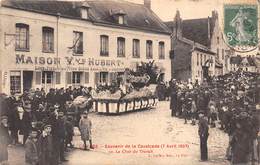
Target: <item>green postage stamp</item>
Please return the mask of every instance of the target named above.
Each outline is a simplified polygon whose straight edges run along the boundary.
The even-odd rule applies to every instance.
[[[249,5],[241,4],[237,5],[232,4],[228,5],[224,5],[224,30],[225,40],[228,45],[238,51],[249,51],[255,48],[258,44],[258,16],[257,5]]]

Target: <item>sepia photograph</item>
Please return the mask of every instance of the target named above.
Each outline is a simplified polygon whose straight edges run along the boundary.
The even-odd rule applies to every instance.
[[[0,165],[260,165],[260,33],[260,0],[254,0],[0,0]]]

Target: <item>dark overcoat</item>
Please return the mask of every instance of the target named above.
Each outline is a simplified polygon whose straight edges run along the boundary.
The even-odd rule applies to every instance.
[[[44,138],[42,134],[41,134],[38,140],[39,156],[39,165],[52,165],[53,148],[52,143],[52,137],[53,136],[49,135],[45,137]]]
[[[177,93],[177,88],[175,86],[171,86],[170,89],[170,109],[176,109],[177,107],[177,98],[178,94],[177,96],[178,91]]]
[[[245,164],[249,162],[250,160],[250,152],[252,148],[250,147],[252,147],[250,139],[251,139],[249,134],[243,132],[242,130],[238,129],[234,132],[234,133],[233,137],[231,141],[232,159],[232,163],[235,164],[243,163]]]
[[[34,140],[30,137],[26,140],[25,147],[25,162],[30,165],[37,165],[39,160],[38,153],[37,143],[33,141]]]
[[[8,151],[7,149],[9,143],[10,145],[10,140],[11,138],[8,131],[8,127],[6,127],[1,124],[0,125],[0,165],[1,163],[1,162],[9,160],[8,159]]]

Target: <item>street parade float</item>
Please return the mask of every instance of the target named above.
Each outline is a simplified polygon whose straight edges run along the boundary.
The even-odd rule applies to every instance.
[[[158,77],[158,73],[156,74],[155,70],[152,70],[153,66],[153,63],[143,63],[136,71],[132,71],[128,69],[122,74],[117,76],[117,82],[112,83],[109,87],[100,87],[104,89],[97,89],[92,95],[94,100],[93,107],[94,111],[99,113],[110,114],[121,114],[121,113],[137,111],[154,108],[157,106],[158,102],[155,92],[155,81]]]
[[[145,87],[138,90],[133,90],[132,92],[122,96],[122,92],[120,90],[113,94],[111,94],[109,90],[104,92],[98,93],[95,95],[93,95],[94,101],[93,107],[94,111],[99,112],[97,113],[117,114],[127,112],[149,109],[156,107],[158,100],[153,93],[148,87]]]

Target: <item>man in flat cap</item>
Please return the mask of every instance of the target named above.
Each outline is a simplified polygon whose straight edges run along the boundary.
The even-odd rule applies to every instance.
[[[39,165],[51,165],[52,163],[53,151],[51,129],[52,131],[51,126],[52,125],[46,124],[44,127],[43,131],[38,140],[38,145],[39,149],[38,154],[39,152]]]

